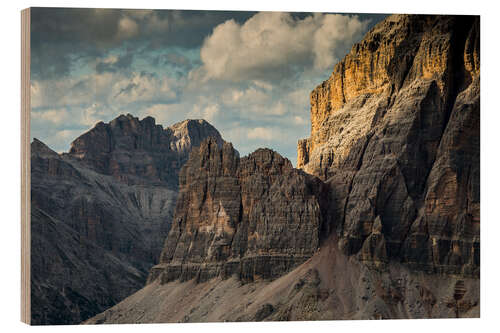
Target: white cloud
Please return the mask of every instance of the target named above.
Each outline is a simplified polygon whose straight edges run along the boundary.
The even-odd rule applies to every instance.
[[[97,74],[90,74],[75,78],[71,77],[53,80],[32,81],[31,90],[32,108],[47,108],[89,105],[96,103],[103,104],[112,104],[119,107],[132,103],[151,101],[171,101],[177,98],[178,91],[185,85],[185,80],[143,72],[139,73],[135,72],[128,74],[120,73],[105,72]],[[111,64],[116,61],[115,56],[110,56],[103,61]]]
[[[89,93],[94,93],[90,89],[93,87],[86,86],[88,82],[84,80],[72,78],[67,78],[65,79],[36,81],[32,79],[31,88],[31,104],[33,108],[43,107],[47,108],[48,107],[52,108],[71,105],[78,105],[84,103],[88,103],[89,97]]]
[[[78,124],[90,127],[95,125],[98,122],[105,118],[106,118],[106,107],[98,103],[92,103],[94,104],[84,107],[81,111],[74,115],[76,120],[78,118]]]
[[[273,140],[274,136],[273,134],[273,130],[269,128],[260,127],[256,127],[247,131],[247,137],[250,139],[261,140],[265,140],[269,141]]]
[[[349,16],[334,14],[317,14],[300,19],[292,17],[291,13],[273,12],[263,12],[256,14],[241,25],[231,20],[217,26],[209,37],[205,39],[200,53],[203,67],[194,73],[193,77],[204,75],[206,79],[221,79],[235,81],[239,81],[247,79],[264,80],[269,79],[279,79],[295,70],[294,66],[314,67],[323,70],[332,66],[337,57],[342,56],[346,50],[355,40],[359,39],[366,28],[368,21],[360,21],[357,16]]]
[[[280,101],[271,107],[267,113],[273,115],[277,115],[282,116],[288,113],[287,107],[285,105],[282,101]]]
[[[190,118],[200,118],[212,123],[217,115],[218,115],[220,107],[218,104],[212,104],[204,106],[194,105],[193,110],[186,115]]]
[[[154,100],[158,99],[169,100],[175,99],[177,95],[175,90],[176,80],[166,77],[158,77],[154,75],[141,73],[133,73],[131,77],[125,77],[113,83],[111,91],[111,98],[120,103],[128,103]]]
[[[69,114],[66,108],[60,108],[58,109],[49,109],[38,111],[32,111],[31,116],[32,121],[37,122],[42,122],[51,123],[54,125],[61,125],[66,123],[70,118]]]
[[[115,67],[123,56],[123,50],[114,50],[104,53],[87,66],[92,72],[86,71],[56,80],[34,80],[31,87],[33,111],[32,133],[58,151],[67,150],[71,141],[101,120],[107,122],[120,114],[131,113],[139,117],[153,116],[159,124],[167,126],[188,118],[203,118],[210,122],[244,155],[260,147],[270,147],[293,160],[296,153],[296,140],[309,135],[309,92],[331,72],[334,62],[343,55],[366,28],[366,22],[361,22],[356,16],[328,15],[318,14],[299,19],[287,13],[258,13],[242,24],[228,21],[216,27],[205,40],[201,50],[201,66],[180,77],[160,68],[143,67],[139,56],[134,56],[133,65],[124,70],[96,72],[97,62]],[[142,15],[129,12],[123,15],[120,27],[122,34],[136,34],[133,21],[146,20],[147,24],[140,30],[166,30],[169,24],[168,18],[161,18],[152,13]]]
[[[314,33],[314,37],[313,50],[315,55],[314,60],[314,64],[317,69],[323,69],[331,67],[336,62],[340,59],[336,58],[344,55],[342,54],[335,53],[335,48],[348,49],[352,46],[354,39],[357,39],[361,37],[361,33],[365,31],[368,21],[361,21],[356,17],[352,18],[344,15],[316,15],[317,19],[321,22],[318,29]]]
[[[55,138],[57,140],[61,140],[65,141],[74,139],[80,135],[84,133],[81,132],[81,130],[72,130],[64,129],[66,130],[61,130],[56,133]]]
[[[269,83],[264,81],[258,80],[253,80],[252,83],[256,86],[262,89],[270,91],[273,90],[273,86]]]
[[[245,89],[229,88],[224,91],[221,97],[223,102],[226,106],[233,107],[240,105],[242,106],[261,105],[270,101],[272,97],[265,91],[251,86]]]
[[[293,119],[293,123],[297,125],[304,125],[308,123],[308,121],[302,117],[300,116],[294,116]]]
[[[124,18],[121,18],[118,24],[118,37],[121,38],[125,39],[129,38],[134,37],[138,34],[139,30],[139,27],[137,23],[132,19],[126,16],[122,17]]]
[[[154,104],[141,110],[140,115],[143,118],[147,116],[151,116],[156,119],[156,123],[161,124],[168,124],[169,118],[169,114],[172,109],[175,109],[176,105],[168,104]]]

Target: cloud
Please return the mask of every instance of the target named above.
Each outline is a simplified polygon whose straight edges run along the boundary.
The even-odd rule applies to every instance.
[[[240,105],[252,106],[265,104],[271,100],[271,95],[266,91],[254,86],[250,86],[245,88],[229,88],[224,91],[221,97],[223,102],[227,106],[232,107]]]
[[[177,80],[165,76],[159,77],[152,73],[143,72],[139,73],[132,73],[131,77],[126,77],[114,83],[111,89],[111,95],[113,96],[110,102],[127,103],[134,103],[148,101],[171,101],[177,99]]]
[[[194,105],[193,110],[186,115],[190,118],[195,118],[199,119],[199,118],[207,120],[208,122],[212,122],[216,119],[214,118],[219,114],[220,106],[217,104],[212,104],[205,106],[201,107],[198,105]]]
[[[68,119],[69,120],[67,108],[61,108],[59,109],[50,109],[37,111],[33,111],[31,114],[32,121],[37,122],[42,122],[51,123],[55,125],[61,125],[67,123]]]
[[[299,125],[304,125],[308,123],[308,120],[304,119],[304,117],[298,116],[294,116],[293,119],[294,124]]]
[[[149,115],[165,126],[190,118],[203,118],[209,121],[244,155],[262,147],[270,147],[295,162],[297,139],[309,135],[309,92],[331,73],[331,65],[347,51],[362,32],[357,30],[368,29],[367,18],[345,15],[298,13],[270,13],[228,12],[85,9],[34,9],[32,17],[32,135],[39,138],[58,151],[67,150],[71,141],[101,120],[107,122],[120,114],[131,113],[142,118]]]
[[[152,66],[166,69],[170,69],[179,76],[184,76],[196,66],[201,65],[197,59],[192,59],[189,57],[176,50],[172,50],[167,52],[157,55],[149,57],[148,60]]]
[[[244,21],[255,12],[198,11],[160,10],[101,9],[79,8],[44,8],[34,7],[31,12],[31,50],[32,74],[34,79],[52,79],[70,75],[72,71],[79,68],[78,61],[86,61],[104,56],[109,49],[116,48],[126,43],[137,52],[144,48],[153,49],[164,48],[165,46],[187,48],[198,48],[204,39],[215,26],[231,18],[235,18],[237,22]]]
[[[345,52],[350,49],[355,41],[361,38],[367,27],[368,21],[360,21],[357,16],[351,17],[344,15],[316,15],[317,21],[320,22],[318,28],[314,33],[313,41],[314,61],[314,66],[318,69],[325,69],[330,67],[339,60],[338,58],[344,55]],[[342,52],[336,52],[336,49],[340,49]]]
[[[261,127],[257,127],[247,131],[247,137],[250,139],[254,139],[271,141],[274,137],[272,129],[268,128]]]
[[[205,40],[200,52],[203,68],[199,70],[207,79],[220,79],[232,81],[253,80],[275,80],[293,75],[297,70],[312,67],[319,70],[324,70],[332,66],[337,59],[345,54],[352,43],[358,40],[366,30],[369,20],[362,20],[357,16],[351,16],[335,14],[316,14],[302,18],[293,16],[289,13],[277,12],[262,12],[255,15],[242,24],[229,20],[215,27],[212,34]]]
[[[101,61],[97,61],[96,66],[96,71],[99,75],[104,72],[115,72],[123,70],[130,67],[133,61],[133,53],[128,53],[126,54],[117,56],[113,55],[109,56]]]
[[[32,80],[31,90],[32,108],[47,108],[89,105],[96,103],[104,105],[111,104],[118,106],[123,106],[133,103],[143,102],[160,103],[172,102],[177,99],[185,83],[182,78],[170,77],[166,75],[158,75],[147,71],[124,73],[107,70],[96,74],[90,74],[82,76],[48,80]],[[104,63],[114,67],[119,60],[109,59]]]
[[[139,31],[139,26],[137,22],[133,19],[127,16],[124,16],[119,20],[118,25],[118,29],[117,38],[120,39],[126,39],[134,37],[138,35]]]

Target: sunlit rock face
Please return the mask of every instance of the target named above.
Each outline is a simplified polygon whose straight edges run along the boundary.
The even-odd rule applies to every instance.
[[[194,322],[213,321],[308,320],[480,317],[479,243],[479,81],[479,17],[393,15],[374,27],[335,68],[331,76],[311,93],[311,137],[298,141],[298,171],[275,152],[263,148],[241,159],[229,143],[205,142],[193,152],[179,175],[180,191],[172,227],[165,244],[159,264],[152,269],[145,287],[112,308],[90,319],[87,323]]]
[[[311,137],[298,142],[298,167],[323,179],[335,192],[335,227],[342,249],[348,254],[360,254],[364,260],[401,260],[413,268],[430,272],[456,273],[479,276],[479,84],[480,80],[479,51],[479,18],[465,16],[393,15],[374,27],[334,69],[332,76],[311,92]]]

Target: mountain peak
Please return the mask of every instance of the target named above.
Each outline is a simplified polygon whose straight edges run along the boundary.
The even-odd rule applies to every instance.
[[[33,142],[31,144],[31,152],[32,156],[34,154],[39,156],[48,157],[52,157],[59,158],[59,154],[51,149],[44,143],[36,138],[33,138]]]
[[[130,114],[120,115],[108,123],[100,122],[91,129],[73,141],[68,155],[100,173],[113,175],[122,180],[128,182],[132,181],[130,176],[156,181],[177,183],[177,175],[180,168],[187,159],[192,148],[199,146],[206,137],[213,137],[219,142],[223,141],[219,132],[210,124],[206,121],[201,119],[195,120],[188,119],[165,128],[157,123],[153,117],[147,116],[141,120]]]

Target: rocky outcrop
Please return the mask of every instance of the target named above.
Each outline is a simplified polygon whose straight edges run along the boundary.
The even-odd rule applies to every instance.
[[[347,256],[338,250],[335,242],[330,239],[307,261],[289,273],[274,280],[261,280],[244,284],[235,277],[227,279],[216,278],[200,283],[190,281],[161,284],[156,280],[112,308],[88,320],[85,324],[192,322],[262,321],[391,319],[400,318],[414,319],[479,317],[479,279],[417,272],[395,262],[389,262],[384,269],[374,269],[357,260],[354,256]]]
[[[187,158],[189,151],[208,135],[213,135],[216,142],[222,141],[219,133],[209,124],[202,120],[188,120],[164,129],[150,117],[140,120],[128,115],[119,117],[107,124],[101,123],[75,140],[69,153],[58,154],[37,139],[31,144],[31,205],[33,213],[31,220],[33,238],[32,251],[32,277],[38,284],[32,284],[33,313],[32,324],[77,323],[111,306],[142,286],[146,280],[149,269],[157,263],[166,237],[169,231],[177,196],[177,181],[172,181],[169,177],[177,179],[180,168]],[[47,220],[55,226],[64,226],[60,238],[45,233]],[[79,248],[78,258],[67,255],[66,250],[79,242],[90,244]],[[127,277],[130,269],[134,269],[134,279]],[[50,274],[55,270],[64,270],[65,274]],[[95,286],[99,292],[88,291],[89,286]],[[47,257],[52,258],[54,264],[47,264]],[[124,266],[124,277],[117,277]],[[61,321],[61,315],[69,313],[65,320]],[[86,301],[80,305],[82,295]]]
[[[331,77],[311,92],[311,137],[298,142],[298,167],[321,178],[330,185],[334,193],[334,227],[339,237],[340,246],[346,254],[359,254],[363,259],[378,262],[389,260],[403,261],[413,268],[430,272],[439,272],[479,276],[479,266],[479,18],[470,16],[445,16],[393,15],[374,27],[334,69]]]
[[[219,144],[213,139],[209,139],[192,152],[190,158],[180,172],[180,192],[171,229],[161,256],[160,263],[152,269],[148,282],[158,279],[163,283],[179,279],[183,281],[195,278],[199,283],[218,276],[226,278],[234,275],[244,281],[253,281],[260,278],[275,278],[287,272],[313,255],[319,245],[322,222],[327,212],[324,206],[327,200],[328,193],[320,180],[292,167],[291,162],[270,149],[260,149],[249,155],[240,159],[238,152],[228,143]]]
[[[230,145],[207,142],[194,152],[180,174],[181,193],[176,208],[174,223],[165,245],[160,264],[152,269],[148,285],[116,306],[91,319],[87,323],[194,322],[207,321],[306,320],[479,317],[479,226],[479,95],[480,76],[479,18],[470,16],[439,16],[393,15],[374,27],[335,68],[330,78],[311,93],[311,137],[298,142],[298,166],[309,174],[292,168],[268,150],[260,150],[240,160]],[[275,257],[302,258],[302,264],[288,268],[277,261],[247,266],[244,261],[256,255],[261,258]]]
[[[109,308],[142,287],[144,283],[145,273],[131,264],[127,258],[105,250],[87,239],[64,223],[54,218],[38,208],[34,207],[31,214],[32,221],[31,254],[31,312],[33,325],[50,324],[75,324]]]
[[[201,141],[208,137],[213,137],[219,142],[223,141],[220,134],[214,127],[204,120],[186,120],[164,129],[161,125],[156,125],[153,117],[147,117],[141,120],[128,114],[117,117],[108,124],[101,122],[97,123],[94,128],[79,137],[72,142],[68,156],[72,157],[93,170],[106,175],[110,175],[122,182],[129,184],[159,183],[177,187],[178,173],[181,167],[186,161],[192,148],[200,145]]]

